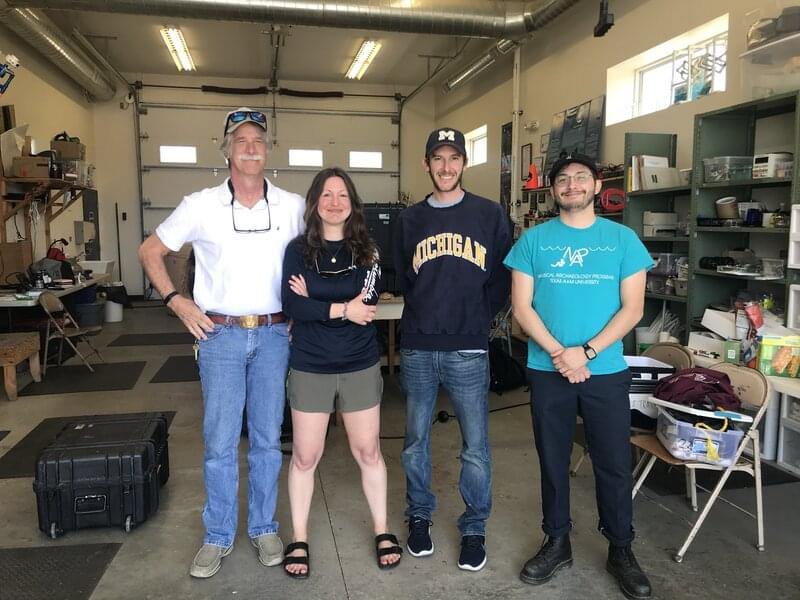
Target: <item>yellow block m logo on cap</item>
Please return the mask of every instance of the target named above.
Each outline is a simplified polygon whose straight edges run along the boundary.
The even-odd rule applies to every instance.
[[[449,140],[455,142],[455,131],[451,130],[439,130],[439,141]]]

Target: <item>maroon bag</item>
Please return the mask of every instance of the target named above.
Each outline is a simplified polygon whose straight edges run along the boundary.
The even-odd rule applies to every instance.
[[[707,368],[696,367],[679,371],[675,374],[659,381],[654,390],[653,395],[657,398],[688,406],[705,404],[710,400],[716,408],[723,410],[739,411],[741,403],[733,389],[727,374]]]

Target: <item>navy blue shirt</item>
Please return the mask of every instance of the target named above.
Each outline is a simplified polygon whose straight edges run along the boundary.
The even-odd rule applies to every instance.
[[[394,259],[398,281],[404,297],[404,309],[401,322],[401,348],[446,351],[487,349],[490,321],[509,299],[510,287],[510,272],[501,264],[511,246],[511,238],[507,217],[500,204],[465,191],[462,201],[443,207],[434,207],[423,201],[402,211],[399,216],[394,241]]]
[[[346,320],[329,318],[331,304],[350,301],[366,289],[365,303],[373,305],[378,301],[378,283],[381,273],[377,258],[373,267],[357,267],[336,275],[323,276],[328,273],[347,269],[353,265],[353,258],[342,241],[326,242],[326,248],[321,251],[316,265],[306,266],[303,255],[304,240],[302,235],[289,243],[284,254],[282,292],[283,312],[293,320],[291,338],[289,366],[295,370],[316,373],[345,373],[369,368],[379,361],[376,330],[373,324],[362,326]],[[290,289],[288,282],[291,275],[304,275],[309,297],[299,296]]]

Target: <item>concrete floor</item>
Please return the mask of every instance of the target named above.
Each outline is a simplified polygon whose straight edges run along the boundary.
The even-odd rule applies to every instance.
[[[24,397],[14,403],[0,400],[0,429],[12,431],[0,444],[2,455],[47,416],[156,410],[177,410],[170,432],[171,479],[163,491],[160,512],[130,534],[114,530],[83,530],[50,542],[38,529],[31,479],[0,479],[0,548],[109,542],[124,544],[92,594],[92,599],[263,598],[279,599],[504,598],[578,599],[623,598],[615,582],[605,571],[606,542],[597,531],[593,478],[588,462],[573,481],[572,496],[574,567],[537,589],[520,582],[517,576],[522,563],[537,550],[541,541],[538,463],[532,441],[528,408],[520,407],[491,414],[491,439],[494,467],[494,506],[487,537],[488,565],[479,573],[467,573],[456,568],[460,540],[455,522],[463,507],[457,488],[460,440],[456,421],[433,425],[434,485],[440,503],[432,533],[437,550],[432,557],[416,559],[406,554],[397,570],[382,572],[376,568],[368,509],[360,489],[359,476],[341,427],[331,429],[327,450],[319,468],[311,518],[312,577],[305,581],[289,580],[280,567],[262,568],[243,528],[247,517],[242,511],[236,547],[213,579],[190,579],[187,569],[203,537],[200,515],[203,503],[200,383],[148,384],[167,356],[191,353],[190,347],[156,346],[102,348],[107,362],[146,360],[147,365],[133,390],[117,392]],[[765,486],[766,552],[755,551],[755,522],[724,503],[718,503],[681,564],[674,563],[670,556],[681,543],[694,516],[680,496],[660,496],[646,489],[635,501],[636,554],[652,581],[655,598],[800,598],[800,514],[797,510],[800,483]],[[181,331],[180,323],[161,308],[126,309],[124,323],[108,324],[98,340],[102,347],[123,333]],[[390,528],[405,542],[404,478],[400,459],[402,439],[387,439],[382,444],[389,475]],[[386,437],[403,435],[403,402],[396,381],[386,375],[382,432]],[[285,543],[289,540],[289,509],[283,472],[278,511]],[[491,397],[492,409],[527,401],[527,394],[522,391]],[[724,496],[753,510],[753,490],[732,490]],[[245,506],[246,444],[241,450],[241,506]],[[450,408],[443,394],[440,408]]]

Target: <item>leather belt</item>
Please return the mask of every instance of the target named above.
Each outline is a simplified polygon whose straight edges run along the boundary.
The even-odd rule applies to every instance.
[[[259,326],[270,325],[285,322],[287,319],[283,312],[279,312],[266,315],[253,315],[233,316],[210,313],[207,315],[212,322],[216,324],[229,325],[234,325],[248,329],[253,329]]]

